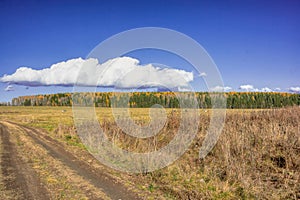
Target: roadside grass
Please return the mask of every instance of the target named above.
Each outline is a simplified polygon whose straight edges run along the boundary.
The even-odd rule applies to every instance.
[[[153,194],[151,198],[178,199],[300,199],[300,107],[295,107],[265,110],[256,109],[236,110],[228,110],[224,129],[216,146],[204,160],[199,160],[198,154],[210,122],[210,111],[200,110],[200,124],[197,136],[186,153],[171,165],[155,172],[130,175],[120,172],[114,172],[118,177],[126,176],[131,183],[141,192],[145,191]],[[73,124],[71,107],[0,107],[0,120],[10,120],[34,127],[41,128],[49,132],[49,135],[75,148],[86,149],[80,141]],[[115,122],[110,109],[106,108],[96,108],[96,113],[101,125],[109,139],[121,148],[136,152],[146,152],[163,147],[173,138],[180,124],[178,117],[173,113],[174,109],[167,109],[167,114],[170,116],[166,125],[156,136],[145,139],[136,139],[124,133]],[[130,109],[132,118],[138,123],[149,123],[149,109]],[[180,113],[177,109],[176,113]]]

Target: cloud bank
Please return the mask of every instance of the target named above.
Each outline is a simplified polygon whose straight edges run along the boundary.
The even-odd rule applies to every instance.
[[[246,84],[248,85],[242,85],[238,88],[240,89],[248,91],[253,91],[254,90],[254,86],[252,85]]]
[[[273,92],[275,91],[270,88],[266,87],[260,88],[262,89],[256,88],[252,85],[248,84],[244,85],[242,85],[238,88],[240,89],[248,92]],[[279,88],[274,89],[278,91],[281,89]]]
[[[277,87],[276,89],[275,87],[275,91],[281,91],[281,88]]]
[[[189,88],[189,82],[193,81],[193,73],[178,69],[164,68],[160,68],[150,64],[144,65],[140,65],[139,60],[129,57],[119,57],[107,61],[103,63],[99,63],[97,59],[92,58],[85,60],[81,58],[73,59],[55,64],[48,68],[37,70],[27,67],[18,68],[14,74],[1,76],[0,78],[0,82],[2,82],[27,86],[73,86],[74,84],[82,86],[101,87],[113,87],[122,89],[139,88],[153,88],[157,87],[174,88]]]
[[[278,88],[273,89],[266,87],[260,88],[262,89],[256,88],[252,85],[248,84],[244,85],[242,85],[238,88],[245,91],[254,92],[277,92],[282,91],[281,88],[276,87]],[[300,93],[300,87],[291,87],[287,88],[288,89],[283,91],[285,91],[293,93]]]
[[[27,67],[19,67],[14,74],[1,76],[0,81],[9,84],[4,90],[8,92],[14,90],[14,87],[10,84],[25,85],[27,90],[29,86],[60,86],[71,87],[75,85],[95,87],[108,87],[120,89],[130,89],[157,88],[157,91],[191,91],[190,82],[192,82],[195,76],[204,77],[208,75],[204,72],[194,76],[192,71],[190,72],[183,70],[168,68],[163,68],[153,65],[153,64],[141,65],[139,60],[129,57],[119,57],[107,61],[103,63],[99,63],[97,59],[90,58],[85,60],[81,58],[71,59],[64,62],[60,62],[42,70],[37,70]],[[250,84],[245,84],[237,88],[243,91],[254,92],[266,92],[281,91],[280,87],[273,89],[266,87],[259,89]],[[209,89],[212,91],[227,92],[234,90],[232,87],[226,86],[225,87],[218,86]],[[300,87],[289,87],[285,90],[294,93],[300,93]]]
[[[295,93],[300,93],[300,87],[292,87],[288,88],[289,91]]]
[[[227,92],[231,90],[232,90],[232,88],[228,86],[223,86],[225,87],[220,86],[216,86],[216,87],[211,88],[211,91],[216,92]]]
[[[267,87],[262,88],[260,91],[263,92],[273,92],[273,90]]]

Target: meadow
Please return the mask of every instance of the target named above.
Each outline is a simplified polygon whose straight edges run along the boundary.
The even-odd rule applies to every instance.
[[[206,158],[200,160],[198,153],[209,126],[211,110],[200,109],[200,123],[197,134],[190,147],[183,156],[169,166],[153,172],[134,174],[128,174],[111,170],[117,176],[127,178],[128,184],[132,185],[139,191],[149,193],[149,199],[283,199],[300,199],[300,106],[286,108],[274,109],[228,109],[224,128],[216,145]],[[73,120],[72,107],[0,107],[0,121],[7,120],[29,126],[46,130],[50,136],[75,149],[86,150],[77,135]],[[95,111],[101,126],[110,140],[124,149],[137,152],[146,152],[165,146],[174,137],[181,123],[178,116],[181,111],[177,109],[166,109],[168,119],[166,124],[159,134],[145,139],[137,139],[127,135],[121,130],[115,122],[110,108],[96,108]],[[149,108],[130,108],[132,118],[138,123],[147,123],[150,119],[148,114]],[[152,145],[155,140],[155,146]]]

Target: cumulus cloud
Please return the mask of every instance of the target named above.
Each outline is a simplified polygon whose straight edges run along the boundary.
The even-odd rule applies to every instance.
[[[267,87],[262,88],[260,91],[263,92],[273,92],[273,90]]]
[[[276,92],[281,91],[281,88],[277,87],[277,88],[272,89],[268,87],[264,87],[260,89],[258,88],[256,88],[252,85],[246,84],[248,85],[241,85],[239,88],[239,89],[252,92]],[[289,92],[300,93],[300,87],[291,87],[287,89]]]
[[[137,88],[153,88],[162,86],[166,88],[188,88],[189,82],[193,81],[193,73],[178,69],[164,68],[157,67],[151,64],[144,65],[140,65],[139,60],[129,57],[120,57],[112,59],[100,64],[97,59],[92,58],[85,60],[81,58],[73,59],[55,64],[48,68],[37,70],[26,67],[22,67],[16,70],[16,72],[10,75],[5,75],[0,78],[0,82],[8,82],[11,84],[18,84],[26,86],[49,86],[53,85],[66,86],[73,86],[74,84],[82,86],[114,87],[122,89]]]
[[[12,84],[18,84],[26,86],[32,86],[55,85],[72,85],[75,81],[76,75],[79,71],[82,65],[86,62],[91,62],[92,60],[85,61],[79,57],[78,59],[74,59],[52,65],[50,68],[46,68],[41,70],[36,70],[26,67],[21,67],[16,70],[16,72],[11,75],[5,75],[2,77],[0,79],[1,82],[8,82]]]
[[[175,89],[172,89],[172,91],[186,92],[190,92],[193,91],[192,88],[186,87],[179,87]]]
[[[300,93],[300,87],[292,87],[288,88],[289,91],[295,93]]]
[[[216,87],[211,88],[211,91],[220,92],[227,92],[231,90],[232,90],[232,88],[228,86],[223,86],[225,87],[220,86],[216,86]]]
[[[4,90],[8,92],[10,91],[14,91],[14,87],[12,85],[8,85]]]
[[[248,85],[242,85],[238,88],[240,89],[248,91],[252,91],[255,90],[254,86],[252,85],[246,84]]]
[[[268,87],[264,87],[260,89],[259,88],[255,88],[253,85],[247,84],[245,85],[241,85],[239,88],[239,89],[244,90],[248,92],[273,92],[273,91],[272,89]]]

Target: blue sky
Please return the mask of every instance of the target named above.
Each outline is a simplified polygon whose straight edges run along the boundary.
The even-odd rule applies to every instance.
[[[206,49],[220,70],[225,85],[237,90],[242,85],[252,85],[256,88],[268,87],[272,89],[279,88],[283,91],[287,91],[291,87],[299,87],[300,61],[300,1],[294,1],[208,1],[72,1],[5,1],[0,1],[0,76],[7,74],[13,74],[19,67],[24,66],[36,69],[41,69],[49,67],[53,64],[71,59],[80,57],[85,58],[94,47],[102,41],[113,35],[126,30],[141,27],[162,27],[172,29],[183,33],[194,39]],[[49,93],[72,91],[72,88],[54,86],[44,87],[37,87],[13,86],[12,91],[6,92],[7,83],[0,83],[0,101],[7,101],[16,96],[28,94]],[[140,60],[143,65],[156,57],[157,61],[175,68],[179,66],[188,71],[190,67],[183,62],[163,53],[159,55],[151,50],[147,52],[134,52],[130,55]]]

